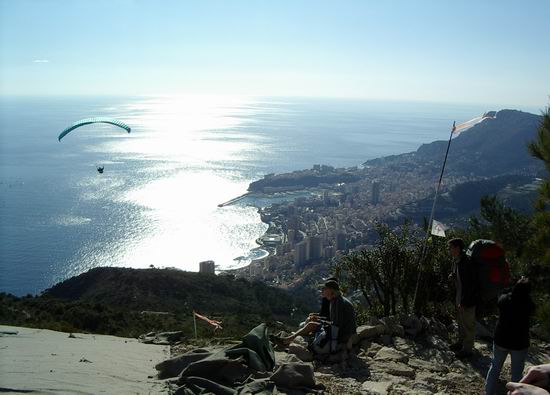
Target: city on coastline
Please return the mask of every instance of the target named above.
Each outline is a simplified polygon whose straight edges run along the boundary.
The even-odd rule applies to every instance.
[[[280,174],[267,174],[261,179],[251,183],[247,193],[221,205],[233,204],[248,196],[272,198],[274,202],[258,209],[262,221],[269,226],[264,235],[257,239],[260,249],[269,252],[252,259],[248,266],[238,269],[224,271],[243,277],[261,280],[284,288],[295,287],[305,280],[325,275],[333,262],[350,251],[368,248],[376,239],[375,225],[381,223],[396,226],[408,219],[420,227],[430,214],[435,189],[447,143],[442,140],[423,145],[413,152],[370,160],[358,166],[342,168],[318,164],[309,169]],[[500,110],[492,122],[483,123],[464,133],[453,143],[455,148],[451,151],[435,219],[445,220],[447,226],[464,226],[470,215],[478,212],[480,198],[485,195],[497,195],[515,208],[529,210],[543,169],[527,152],[524,141],[534,137],[540,116],[513,110]],[[501,140],[502,148],[487,143],[495,140],[495,135]],[[287,195],[288,199],[277,199],[283,195]],[[215,271],[213,265],[209,272]]]

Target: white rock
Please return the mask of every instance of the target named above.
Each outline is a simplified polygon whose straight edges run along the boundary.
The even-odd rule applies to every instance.
[[[388,394],[391,387],[393,383],[388,381],[376,382],[378,381],[365,381],[362,385],[361,390],[362,394],[369,395],[384,395]]]

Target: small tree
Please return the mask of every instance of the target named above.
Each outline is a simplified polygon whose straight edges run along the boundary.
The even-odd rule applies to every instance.
[[[420,252],[421,244],[421,238],[418,234],[418,230],[413,228],[410,224],[406,224],[392,231],[386,224],[376,224],[376,230],[380,239],[371,247],[365,250],[353,252],[345,256],[336,266],[336,272],[346,273],[351,287],[359,289],[371,307],[381,306],[385,315],[394,314],[401,310],[409,312],[415,285],[417,258]]]
[[[550,268],[550,176],[547,176],[542,182],[539,188],[539,199],[536,206],[537,210],[534,216],[534,221],[535,231],[532,244],[535,256],[539,258],[541,263]],[[530,153],[536,158],[544,162],[546,168],[550,173],[550,106],[548,106],[543,114],[543,118],[538,131],[536,139],[528,145]]]

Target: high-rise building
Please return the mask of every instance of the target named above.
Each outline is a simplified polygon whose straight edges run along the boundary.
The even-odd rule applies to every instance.
[[[294,245],[294,265],[296,269],[301,269],[305,264],[307,260],[307,244],[304,240]]]
[[[319,259],[322,255],[322,238],[319,236],[311,236],[306,239],[307,241],[307,260]]]
[[[347,237],[345,232],[340,231],[336,233],[335,242],[336,251],[337,250],[346,250],[347,246],[347,245],[346,241]]]
[[[377,205],[380,201],[380,183],[377,181],[373,181],[372,186],[372,197],[371,202],[373,205]]]
[[[299,230],[299,227],[300,221],[298,216],[293,215],[288,219],[287,226],[289,230],[292,229],[296,230],[295,231]]]
[[[295,241],[296,233],[295,229],[289,229],[287,233],[287,239],[289,244],[292,245],[293,245]]]
[[[209,261],[203,261],[199,263],[199,271],[200,273],[211,274],[215,274],[215,262],[211,260],[207,260]]]

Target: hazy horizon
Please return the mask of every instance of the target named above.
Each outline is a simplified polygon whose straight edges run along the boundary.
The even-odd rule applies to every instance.
[[[447,3],[433,0],[384,2],[347,1],[343,3],[303,1],[299,3],[243,1],[161,2],[124,0],[112,1],[0,1],[0,91],[2,95],[114,95],[118,96],[153,95],[237,95],[458,103],[472,103],[511,108],[543,108],[548,101],[550,53],[543,51],[550,33],[550,3],[543,0],[532,0],[525,2],[499,1]]]

